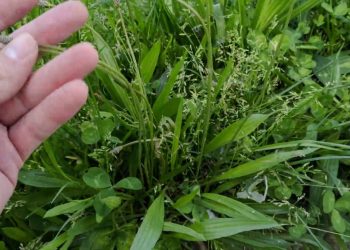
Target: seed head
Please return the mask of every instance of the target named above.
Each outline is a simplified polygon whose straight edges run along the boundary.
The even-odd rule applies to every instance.
[[[39,0],[38,5],[38,6],[43,7],[49,7],[50,4],[49,3],[47,0]]]
[[[4,47],[4,45],[5,45],[12,41],[13,38],[9,36],[1,34],[0,35],[0,45],[1,43],[0,47],[1,46],[0,48]]]

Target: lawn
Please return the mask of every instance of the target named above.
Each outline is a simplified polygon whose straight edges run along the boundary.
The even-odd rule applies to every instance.
[[[90,90],[89,100],[81,112],[40,147],[26,163],[20,174],[16,192],[2,214],[0,221],[0,249],[42,250],[69,249],[119,250],[242,249],[350,249],[350,4],[348,0],[84,0],[91,16],[86,26],[67,41],[57,47],[41,47],[42,55],[37,68],[74,43],[89,41],[98,49],[100,57],[98,68],[86,79]],[[52,0],[34,10],[19,26],[62,1]]]

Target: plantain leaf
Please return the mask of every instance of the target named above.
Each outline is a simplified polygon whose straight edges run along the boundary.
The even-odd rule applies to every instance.
[[[164,196],[162,193],[152,204],[147,211],[146,215],[132,243],[131,250],[152,250],[160,237],[161,233],[163,229],[164,219]]]
[[[176,81],[176,79],[178,75],[183,68],[184,64],[184,58],[183,58],[178,62],[176,64],[170,74],[167,82],[163,89],[159,95],[153,106],[153,110],[155,114],[156,117],[160,117],[160,115],[165,104],[169,101],[169,97],[172,90]]]
[[[174,208],[183,213],[190,213],[192,209],[192,201],[200,192],[200,186],[195,186],[191,192],[192,193],[183,196],[179,198],[173,206]]]
[[[157,64],[160,52],[161,46],[161,45],[160,41],[159,41],[155,43],[150,50],[145,56],[142,61],[140,67],[141,75],[144,82],[147,83],[151,80]]]
[[[203,234],[206,240],[212,240],[231,236],[239,233],[244,232],[255,230],[268,229],[276,227],[279,227],[279,224],[273,221],[259,220],[254,220],[243,218],[217,218],[213,219],[210,219],[195,223],[190,227],[199,233]]]
[[[81,211],[88,207],[92,205],[92,201],[91,199],[88,199],[84,200],[76,200],[57,206],[49,210],[45,213],[44,218],[54,217],[62,214],[66,214],[73,213],[77,211]]]
[[[177,233],[173,235],[174,237],[186,240],[199,241],[204,241],[206,240],[203,235],[188,227],[181,225],[169,222],[164,222],[163,232],[172,232]]]
[[[218,181],[228,179],[232,179],[241,177],[253,174],[273,167],[277,165],[282,162],[286,161],[292,158],[304,156],[313,152],[317,150],[317,148],[306,148],[308,149],[285,152],[279,152],[268,155],[255,160],[250,161],[227,171],[220,175],[214,178],[212,181]]]
[[[73,184],[65,180],[60,179],[53,177],[49,174],[40,170],[32,170],[22,169],[19,174],[19,181],[24,184],[30,186],[42,188],[60,188],[66,185],[70,185]]]
[[[253,114],[253,115],[235,122],[223,130],[213,139],[206,145],[205,149],[205,153],[208,153],[217,149],[231,142],[239,140],[253,132],[256,128],[268,118],[268,115],[258,114]]]
[[[237,215],[237,213],[239,217],[243,217],[247,219],[254,220],[260,220],[273,221],[273,219],[268,217],[254,209],[245,204],[231,198],[222,195],[211,193],[204,193],[206,194],[202,194],[203,199],[211,202],[209,208],[217,212],[222,213],[228,216],[233,217]],[[223,210],[222,208],[227,208]]]
[[[34,235],[29,231],[25,231],[22,229],[18,227],[4,227],[2,228],[1,229],[2,233],[8,237],[9,238],[22,243],[31,241],[34,237]]]

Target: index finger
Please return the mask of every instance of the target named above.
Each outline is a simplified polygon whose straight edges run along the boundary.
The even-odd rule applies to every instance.
[[[27,13],[37,4],[38,0],[24,0],[26,1],[20,0],[1,0],[0,3],[0,31],[8,27],[13,24],[20,19]]]
[[[13,37],[15,37],[22,33],[29,33],[36,39],[39,44],[44,45],[50,45],[58,43],[62,41],[68,37],[74,32],[78,30],[87,20],[88,16],[88,12],[84,4],[79,1],[68,1],[57,6],[38,17],[29,23],[23,26],[12,34]]]

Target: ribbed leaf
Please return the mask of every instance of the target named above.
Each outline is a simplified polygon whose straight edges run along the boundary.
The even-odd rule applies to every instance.
[[[164,195],[162,194],[155,200],[149,208],[143,221],[132,243],[131,250],[149,250],[153,249],[159,238],[163,229],[164,219]]]
[[[40,170],[30,170],[22,169],[19,174],[19,181],[24,184],[30,186],[42,188],[58,188],[62,187],[66,185],[71,185],[68,181],[60,179],[53,177],[49,174]]]
[[[258,114],[253,114],[253,115],[235,122],[226,128],[222,131],[213,139],[207,144],[205,148],[205,152],[208,153],[221,147],[231,142],[239,140],[253,132],[256,128],[268,118],[268,115]]]
[[[309,149],[300,150],[285,152],[279,152],[271,154],[249,162],[245,163],[227,171],[219,176],[213,179],[213,181],[218,181],[228,179],[238,178],[252,174],[274,167],[280,163],[288,160],[295,157],[299,157],[304,156],[313,152],[318,149],[312,148],[307,148]]]
[[[200,241],[204,241],[206,240],[203,235],[188,227],[181,225],[169,222],[165,222],[164,225],[163,231],[167,232],[171,232],[178,233],[174,235],[175,237],[180,238],[186,240]]]
[[[159,95],[153,106],[153,110],[155,114],[156,117],[159,117],[159,115],[162,109],[167,102],[168,102],[170,94],[173,88],[176,81],[176,79],[178,75],[182,69],[184,64],[184,58],[183,58],[178,62],[176,63],[169,76],[168,80],[163,89]]]
[[[86,200],[76,200],[57,206],[49,210],[45,213],[44,218],[53,217],[57,216],[57,215],[73,213],[77,211],[80,211],[92,205],[92,200],[88,199]]]
[[[143,59],[140,66],[141,75],[144,82],[147,83],[151,80],[158,61],[159,54],[160,54],[161,45],[160,41],[159,41],[155,43],[150,50]]]
[[[211,209],[217,212],[222,212],[220,205],[221,205],[228,210],[223,210],[223,214],[224,214],[228,216],[233,217],[238,213],[240,217],[244,217],[251,220],[260,220],[273,221],[273,219],[268,217],[254,209],[245,204],[231,198],[222,195],[211,193],[206,193],[202,195],[203,199],[206,200],[211,201],[211,205],[210,209]]]
[[[230,236],[243,232],[255,230],[274,228],[279,226],[279,224],[273,221],[259,220],[252,220],[244,218],[237,218],[233,219],[229,218],[217,218],[213,219],[206,220],[202,222],[198,222],[192,225],[191,228],[204,235],[207,240],[212,240]]]

